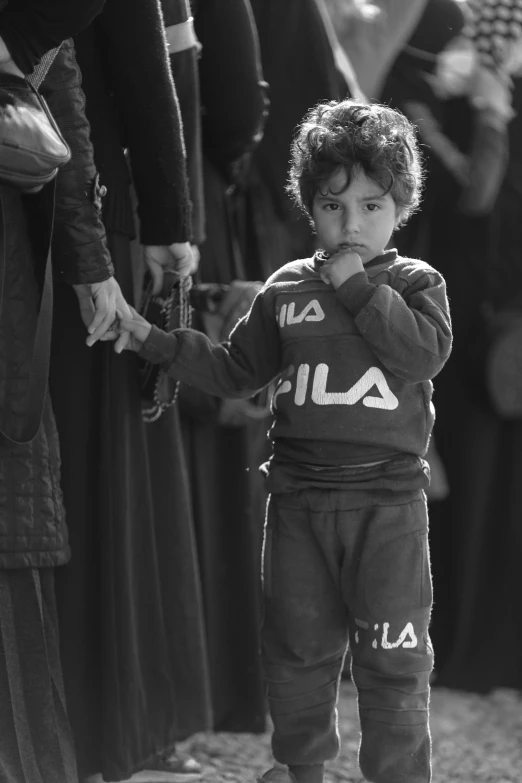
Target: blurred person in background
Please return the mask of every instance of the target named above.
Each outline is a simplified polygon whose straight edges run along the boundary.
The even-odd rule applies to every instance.
[[[297,218],[285,192],[287,157],[294,127],[308,106],[324,96],[335,97],[346,94],[346,82],[336,65],[330,34],[326,29],[323,5],[317,0],[289,4],[234,1],[224,7],[217,3],[192,2],[196,31],[202,47],[199,64],[202,112],[202,137],[205,214],[203,240],[198,240],[201,256],[196,282],[204,284],[230,286],[212,318],[220,325],[213,332],[215,340],[223,339],[249,306],[260,285],[251,281],[262,280],[287,259],[286,243],[301,244],[301,253],[314,242],[307,222]],[[266,725],[259,656],[259,602],[256,564],[259,560],[266,494],[257,467],[266,449],[267,410],[263,401],[220,401],[182,384],[179,401],[189,460],[205,608],[214,726],[217,730],[262,731]],[[196,327],[206,332],[210,314],[197,312],[193,316]],[[266,97],[265,70],[269,77],[268,93],[270,104],[266,129]],[[288,50],[296,66],[288,69]],[[305,61],[308,79],[300,78]],[[238,619],[244,631],[238,638]]]
[[[416,125],[426,158],[426,179],[422,208],[403,229],[395,234],[393,239],[404,255],[429,259],[429,236],[434,227],[431,216],[440,180],[454,182],[453,190],[466,184],[468,175],[468,157],[444,133],[441,127],[445,104],[433,83],[440,62],[447,49],[457,41],[464,28],[465,20],[462,4],[456,0],[428,0],[420,19],[412,35],[394,61],[380,93],[380,100],[399,109]]]
[[[522,289],[518,260],[521,251],[519,217],[520,204],[519,125],[516,110],[520,100],[519,70],[521,53],[522,9],[519,0],[467,4],[430,0],[412,38],[391,69],[382,98],[398,106],[417,122],[419,133],[426,146],[428,169],[424,209],[415,217],[410,230],[397,234],[398,247],[413,256],[421,252],[445,275],[451,300],[455,339],[454,353],[438,379],[436,401],[438,415],[434,433],[449,487],[449,496],[430,507],[433,572],[437,599],[433,615],[432,631],[439,684],[483,692],[501,686],[522,687],[522,627],[517,597],[522,593],[518,565],[521,549],[518,520],[521,501],[518,475],[522,457],[522,434],[517,420],[507,420],[497,409],[485,382],[489,344],[486,314],[519,309]]]
[[[250,403],[228,404],[184,384],[180,386],[179,405],[188,465],[201,576],[214,727],[216,731],[262,732],[265,728],[265,705],[259,656],[259,629],[260,619],[257,568],[260,557],[260,541],[263,518],[263,502],[257,470],[257,450],[264,447],[267,409]],[[241,245],[245,177],[252,154],[262,135],[267,108],[266,89],[261,69],[256,29],[249,0],[230,0],[226,3],[199,0],[192,2],[195,30],[201,48],[198,71],[200,95],[197,118],[201,123],[201,161],[190,169],[190,158],[198,155],[197,145],[188,153],[191,188],[201,176],[204,203],[197,208],[200,215],[198,241],[201,261],[193,282],[219,292],[214,313],[209,312],[212,303],[202,295],[193,317],[193,326],[218,340],[227,334],[248,308],[260,285],[248,278],[247,261]]]
[[[341,45],[351,61],[361,89],[368,99],[377,99],[389,68],[413,31],[421,16],[428,0],[325,0],[332,17]]]
[[[463,33],[476,51],[476,65],[462,95],[446,101],[442,129],[470,160],[468,188],[438,187],[430,251],[432,263],[446,275],[454,313],[455,351],[439,379],[436,400],[438,415],[435,432],[450,484],[449,498],[431,508],[434,574],[439,590],[439,604],[435,608],[433,630],[439,685],[482,692],[501,687],[522,688],[522,585],[520,567],[522,544],[520,523],[522,450],[522,428],[520,417],[510,418],[500,410],[485,380],[490,344],[491,315],[522,311],[521,236],[520,212],[522,207],[521,130],[522,89],[519,76],[522,51],[522,3],[518,0],[488,0],[471,5],[474,14]],[[520,364],[513,367],[520,376]],[[498,382],[509,382],[508,376]]]
[[[209,687],[199,573],[188,479],[177,409],[171,408],[151,425],[143,422],[137,364],[132,360],[115,366],[110,345],[85,346],[84,332],[69,290],[58,282],[51,363],[51,387],[63,458],[62,484],[74,557],[56,582],[65,686],[81,778],[102,774],[106,780],[122,780],[144,766],[163,765],[161,756],[177,741],[211,726]],[[106,228],[108,248],[125,296],[134,302],[131,242],[138,233],[142,270],[145,265],[159,288],[165,266],[187,275],[192,269],[191,209],[179,104],[172,78],[159,0],[109,0],[95,23],[75,38],[99,180],[95,198]],[[131,194],[131,179],[137,195],[139,224],[135,224]],[[179,0],[180,24],[187,9]],[[176,760],[172,760],[171,771],[180,771]]]
[[[282,3],[277,0],[251,0],[259,36],[262,66],[269,88],[270,110],[262,140],[253,153],[247,179],[246,198],[247,227],[243,234],[248,274],[253,278],[265,280],[291,257],[300,258],[310,255],[316,246],[310,225],[293,203],[286,191],[289,147],[296,127],[307,110],[320,100],[362,97],[353,69],[336,36],[324,0],[292,0]]]

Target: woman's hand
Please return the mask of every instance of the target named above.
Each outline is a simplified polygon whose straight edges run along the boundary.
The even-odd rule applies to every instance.
[[[118,353],[125,348],[130,336],[126,333],[122,334],[114,328],[114,323],[117,317],[122,318],[132,318],[131,311],[115,278],[113,277],[99,283],[75,285],[73,287],[79,300],[80,314],[89,334],[85,343],[90,347],[99,340],[117,340],[115,350],[119,347]]]
[[[194,273],[197,269],[199,261],[199,251],[188,242],[182,243],[174,243],[168,246],[144,246],[144,259],[153,280],[153,294],[158,295],[161,291],[163,285],[164,271],[166,268],[171,270],[181,278],[186,277]]]

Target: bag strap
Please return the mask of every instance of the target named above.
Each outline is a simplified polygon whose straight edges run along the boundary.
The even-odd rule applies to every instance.
[[[53,289],[51,255],[52,235],[54,222],[55,200],[55,180],[48,185],[52,190],[51,228],[48,243],[43,286],[30,366],[29,380],[24,405],[22,422],[17,432],[8,432],[0,428],[0,434],[15,444],[25,444],[34,439],[40,427],[45,399],[49,369],[53,306]],[[6,273],[7,237],[8,228],[2,202],[3,238],[3,251],[0,258],[0,317],[1,315],[1,305],[4,300],[4,290]]]

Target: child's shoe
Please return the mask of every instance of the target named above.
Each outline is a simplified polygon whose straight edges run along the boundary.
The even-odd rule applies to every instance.
[[[257,778],[257,783],[296,783],[296,779],[294,775],[283,768],[277,767],[279,768],[273,768],[264,773],[262,776]]]

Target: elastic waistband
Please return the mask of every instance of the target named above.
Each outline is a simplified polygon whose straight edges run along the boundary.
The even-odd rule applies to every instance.
[[[293,493],[311,489],[340,490],[344,492],[353,492],[359,496],[363,493],[374,496],[376,492],[390,493],[395,494],[399,492],[415,493],[428,488],[430,480],[429,464],[420,457],[413,455],[404,455],[385,462],[367,466],[334,466],[318,470],[314,467],[297,463],[285,463],[273,459],[263,465],[261,469],[267,480],[266,487],[268,492],[275,494]]]

